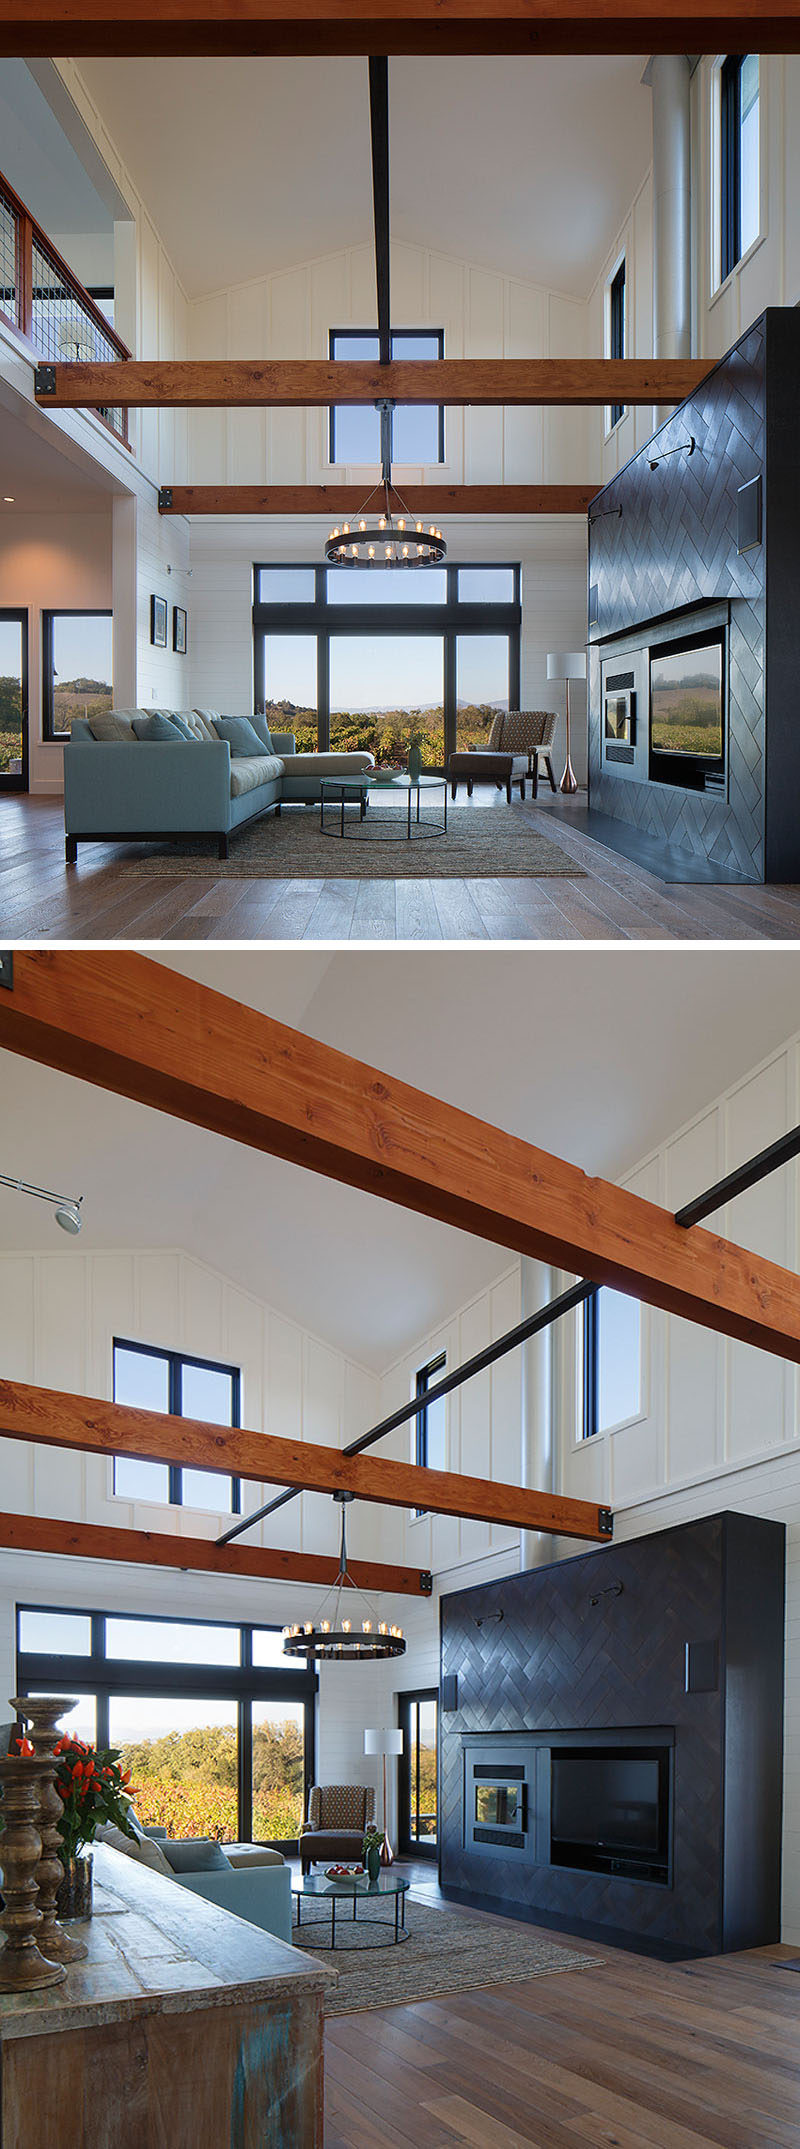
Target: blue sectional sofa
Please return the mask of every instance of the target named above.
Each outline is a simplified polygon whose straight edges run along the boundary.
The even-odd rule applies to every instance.
[[[294,735],[270,733],[262,716],[247,719],[257,730],[261,750],[257,755],[236,753],[215,727],[231,721],[212,711],[173,712],[144,709],[114,712],[99,721],[75,720],[64,753],[64,791],[66,862],[74,865],[79,841],[164,841],[207,835],[216,839],[220,859],[227,858],[230,834],[272,808],[278,815],[284,803],[318,804],[322,774],[359,773],[373,765],[373,756],[365,751],[343,754],[297,753]],[[184,731],[155,740],[137,737],[133,727],[138,719],[140,730],[156,716],[182,726]],[[97,736],[97,731],[115,732],[114,736]]]

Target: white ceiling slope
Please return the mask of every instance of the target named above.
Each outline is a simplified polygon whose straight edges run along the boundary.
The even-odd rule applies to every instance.
[[[651,160],[650,92],[641,84],[644,56],[566,58],[396,59],[389,64],[392,236],[586,298]],[[192,298],[370,240],[372,227],[366,59],[81,59],[80,70],[120,154],[140,191],[186,291]]]
[[[795,1024],[800,995],[800,953],[793,950],[626,949],[620,950],[296,952],[227,950],[160,955],[156,959],[602,1175],[617,1178],[782,1043]],[[39,1248],[66,1256],[99,1249],[179,1246],[216,1267],[240,1285],[377,1371],[385,1367],[498,1275],[506,1264],[501,1249],[12,1056],[1,1054],[3,1122],[0,1169],[86,1199],[81,1240],[68,1243],[39,1204],[0,1189],[0,1251]]]

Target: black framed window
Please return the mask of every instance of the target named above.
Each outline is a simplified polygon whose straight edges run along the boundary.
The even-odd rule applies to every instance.
[[[28,784],[28,610],[0,608],[0,795],[4,790],[27,791]]]
[[[43,736],[46,740],[62,742],[69,737],[73,720],[107,713],[113,706],[113,624],[111,611],[47,610],[42,615],[43,658],[42,689]]]
[[[436,464],[445,462],[444,407],[440,405],[398,405],[391,415],[391,461],[400,464]],[[381,460],[380,439],[380,417],[373,404],[332,406],[330,410],[329,437],[330,462],[348,464],[379,464]],[[329,332],[330,360],[378,362],[381,356],[378,331],[353,329],[333,330]],[[441,359],[444,354],[444,330],[396,330],[391,333],[391,357],[398,360]]]
[[[19,1693],[54,1693],[79,1699],[78,1709],[67,1717],[65,1728],[98,1745],[119,1747],[134,1776],[136,1809],[143,1823],[165,1827],[169,1836],[218,1835],[222,1841],[261,1839],[284,1849],[293,1849],[315,1775],[315,1699],[319,1688],[316,1673],[282,1657],[280,1629],[243,1624],[21,1605],[17,1606],[17,1676]]]
[[[447,1409],[446,1398],[439,1398],[418,1413],[415,1420],[415,1463],[422,1468],[446,1469],[447,1460]],[[424,1397],[446,1368],[446,1352],[442,1352],[416,1371],[415,1392],[417,1398]],[[425,1509],[416,1509],[417,1517],[424,1513]]]
[[[298,750],[369,749],[380,762],[405,762],[411,741],[419,742],[425,768],[442,769],[452,751],[486,743],[498,710],[520,706],[520,565],[503,563],[411,569],[330,567],[272,563],[254,566],[254,684],[256,708],[265,713],[273,731],[295,734]]]
[[[239,1368],[187,1354],[115,1338],[113,1344],[113,1395],[116,1402],[236,1428],[241,1424],[241,1376]],[[127,1500],[182,1505],[213,1513],[241,1513],[241,1482],[238,1477],[125,1456],[114,1457],[114,1494]]]
[[[609,289],[609,355],[611,359],[622,360],[625,356],[626,326],[626,263],[623,257],[612,279]],[[615,427],[625,414],[624,403],[615,403],[610,406],[610,428]]]
[[[401,1851],[418,1856],[436,1857],[438,1845],[438,1690],[434,1688],[398,1694],[399,1723],[404,1736],[399,1775],[399,1842]]]
[[[760,125],[759,60],[756,54],[727,56],[720,70],[720,280],[724,281],[758,236],[760,225]]]
[[[642,1342],[640,1301],[607,1288],[600,1288],[584,1302],[582,1350],[582,1438],[590,1438],[640,1416],[642,1401]]]

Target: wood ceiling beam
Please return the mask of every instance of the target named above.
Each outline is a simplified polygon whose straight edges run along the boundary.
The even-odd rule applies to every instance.
[[[365,486],[334,485],[271,485],[173,486],[160,488],[159,511],[162,515],[245,516],[345,516],[356,514],[364,502]],[[454,515],[520,517],[558,515],[585,515],[599,488],[596,482],[585,485],[443,485],[434,483],[412,488],[413,500],[423,512],[441,518]]]
[[[441,404],[447,406],[676,405],[693,393],[711,369],[709,360],[649,359],[446,359],[393,361],[384,365],[370,361],[316,360],[123,360],[113,363],[59,363],[35,368],[36,400],[41,407],[329,407],[334,404],[369,404],[387,396],[400,405]]]
[[[531,1255],[795,1362],[800,1362],[800,1284],[795,1274],[698,1226],[683,1230],[665,1210],[452,1106],[133,951],[16,950],[12,990],[0,990],[0,1046],[252,1147],[387,1199],[511,1250]]]
[[[75,56],[254,55],[530,54],[748,51],[754,40],[753,0],[699,0],[694,11],[686,0],[491,0],[365,0],[4,0],[0,20],[0,54],[26,57],[68,53]],[[800,47],[800,11],[796,0],[764,0],[756,15],[759,52],[796,52]]]
[[[604,1510],[593,1503],[421,1467],[370,1454],[346,1456],[341,1450],[236,1428],[225,1427],[8,1381],[0,1381],[0,1435],[81,1452],[116,1454],[233,1474],[256,1483],[275,1483],[324,1494],[346,1491],[373,1504],[406,1507],[596,1542],[606,1541],[611,1533]]]
[[[6,1513],[0,1513],[0,1547],[9,1550],[168,1568],[239,1578],[283,1581],[324,1587],[331,1584],[337,1555],[334,1548],[328,1557],[254,1545],[220,1546],[206,1539]],[[431,1591],[424,1571],[348,1558],[348,1570],[356,1586],[365,1591],[426,1597]]]

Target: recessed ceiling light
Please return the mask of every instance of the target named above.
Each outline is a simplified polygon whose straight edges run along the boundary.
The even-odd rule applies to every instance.
[[[15,496],[6,495],[4,498],[4,504],[14,504],[14,500]]]

